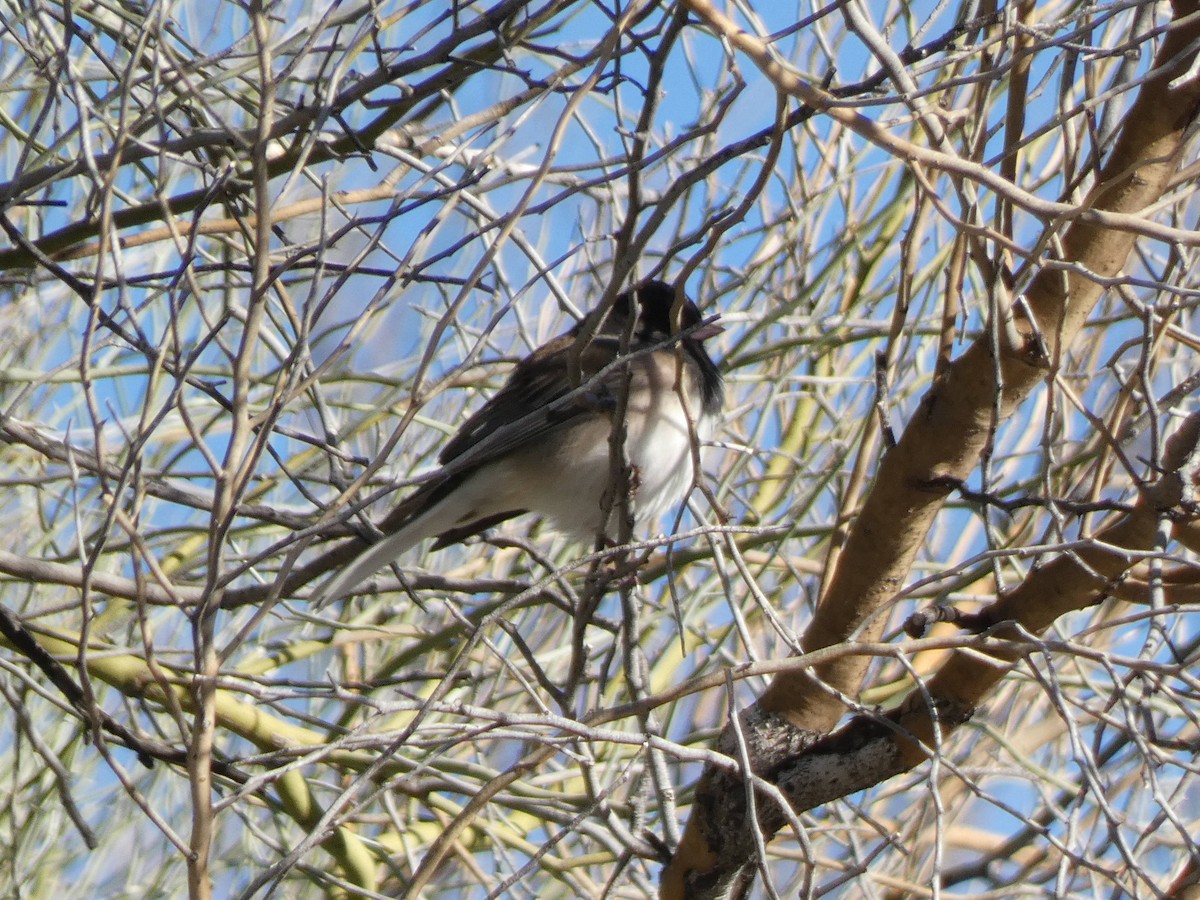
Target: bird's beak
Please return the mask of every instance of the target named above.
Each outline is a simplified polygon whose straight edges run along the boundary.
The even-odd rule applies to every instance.
[[[719,316],[714,316],[689,333],[688,337],[698,341],[702,341],[720,334],[725,330],[723,326],[718,323]]]

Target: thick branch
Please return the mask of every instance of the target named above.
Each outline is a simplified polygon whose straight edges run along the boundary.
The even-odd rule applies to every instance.
[[[1062,259],[1077,264],[1068,272],[1043,268],[1026,293],[1029,317],[1016,320],[1019,339],[994,349],[983,338],[952,363],[931,387],[897,445],[882,459],[874,484],[852,527],[834,575],[802,642],[809,651],[855,637],[870,640],[881,634],[885,618],[879,614],[900,589],[936,515],[954,486],[970,476],[991,436],[997,409],[1002,420],[1054,369],[1102,293],[1101,281],[1119,274],[1134,243],[1133,234],[1101,225],[1103,217],[1076,216],[1061,238]],[[1178,26],[1168,32],[1113,149],[1082,206],[1091,210],[1135,216],[1159,200],[1175,175],[1186,130],[1193,120],[1200,92],[1195,79],[1174,87],[1172,80],[1193,63],[1200,32],[1195,3],[1177,5]],[[760,802],[758,823],[747,821],[744,781],[709,767],[698,786],[696,804],[681,846],[664,874],[663,897],[720,897],[744,884],[754,864],[754,844],[748,838],[756,824],[768,838],[782,825],[782,815]],[[749,747],[767,752],[750,760],[756,774],[777,776],[783,747],[812,745],[834,726],[845,710],[836,696],[802,672],[777,676],[756,705],[741,716]],[[735,29],[705,1],[688,3],[736,46],[749,53],[780,90],[825,107],[825,111],[881,147],[949,172],[974,177],[945,152],[912,152],[884,130],[853,111],[832,106],[828,95],[779,66],[757,39]],[[858,691],[868,660],[843,657],[818,671],[826,684],[847,695]],[[719,744],[724,752],[732,750],[731,729],[727,726]],[[953,722],[968,713],[962,708],[948,712]],[[979,183],[991,186],[991,173]]]

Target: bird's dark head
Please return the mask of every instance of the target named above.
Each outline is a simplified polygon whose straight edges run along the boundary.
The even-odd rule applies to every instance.
[[[619,295],[601,327],[601,332],[610,336],[619,335],[624,340],[635,305],[638,316],[631,339],[634,344],[649,346],[664,344],[681,331],[686,332],[677,345],[697,363],[704,409],[710,414],[717,414],[722,404],[722,380],[718,368],[709,355],[704,345],[705,340],[721,333],[724,329],[714,321],[703,325],[703,316],[695,303],[685,298],[680,317],[678,329],[672,327],[672,311],[676,298],[675,289],[667,283],[656,280],[646,280]]]
[[[674,287],[662,281],[650,279],[641,282],[617,297],[605,328],[617,332],[625,331],[636,300],[638,319],[633,336],[635,340],[647,343],[660,343],[668,339],[678,329],[672,329],[671,312],[677,296]],[[703,321],[703,316],[695,303],[685,297],[678,330],[693,329],[683,340],[698,343],[723,331],[722,327],[714,322],[695,329]]]

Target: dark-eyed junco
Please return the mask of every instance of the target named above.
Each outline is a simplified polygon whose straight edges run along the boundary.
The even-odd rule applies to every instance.
[[[436,537],[435,550],[520,514],[533,512],[545,517],[554,528],[582,542],[616,535],[619,503],[613,499],[610,453],[612,427],[623,399],[629,506],[638,529],[653,523],[684,497],[695,479],[693,447],[710,434],[722,404],[722,379],[702,342],[723,330],[713,322],[703,323],[699,308],[689,300],[684,301],[677,333],[673,336],[671,312],[676,296],[673,286],[650,279],[619,295],[607,313],[598,309],[569,331],[544,344],[518,363],[505,385],[467,421],[439,454],[440,470],[404,500],[378,525],[384,536],[350,562],[314,595],[317,603],[342,597],[375,571],[426,538]]]

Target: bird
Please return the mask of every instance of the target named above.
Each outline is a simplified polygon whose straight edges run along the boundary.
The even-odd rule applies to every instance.
[[[624,461],[628,466],[629,509],[638,532],[654,523],[689,492],[696,479],[694,449],[711,435],[723,403],[722,375],[703,343],[723,331],[715,316],[706,321],[695,303],[684,297],[677,331],[671,327],[676,288],[653,278],[617,295],[610,307],[594,309],[573,328],[542,345],[517,363],[504,385],[462,425],[438,455],[439,469],[408,496],[378,525],[383,537],[355,557],[313,594],[316,606],[348,595],[369,576],[429,537],[437,550],[526,512],[541,515],[554,529],[579,542],[616,539],[620,504],[612,499],[611,435],[619,409],[624,409]]]

